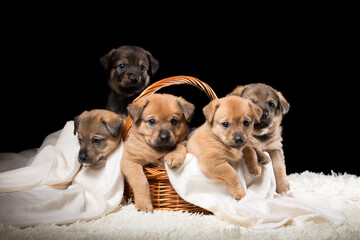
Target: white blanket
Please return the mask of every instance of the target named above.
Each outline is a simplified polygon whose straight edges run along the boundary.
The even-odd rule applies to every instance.
[[[340,225],[346,221],[337,207],[338,205],[336,199],[331,199],[324,195],[313,193],[291,191],[285,195],[276,194],[275,189],[275,179],[271,163],[263,167],[263,174],[258,177],[251,175],[247,170],[246,164],[241,159],[234,167],[237,171],[247,195],[240,201],[236,201],[230,193],[226,185],[218,182],[209,178],[203,174],[198,165],[196,157],[188,153],[184,163],[181,167],[174,169],[167,168],[167,172],[172,185],[179,195],[185,200],[212,212],[219,218],[254,229],[269,229],[276,228],[287,225],[300,225],[304,223],[308,220],[313,220],[319,222],[327,221],[335,226]]]
[[[0,219],[0,223],[24,226],[42,223],[69,223],[81,220],[87,220],[99,217],[112,211],[119,206],[123,196],[124,180],[120,170],[120,162],[123,150],[123,144],[109,157],[105,167],[101,169],[81,168],[77,160],[79,146],[77,138],[73,134],[73,121],[69,121],[62,130],[49,135],[37,151],[25,151],[19,154],[0,154]],[[275,181],[271,164],[265,165],[263,175],[259,177],[253,177],[247,172],[246,167],[241,160],[236,167],[247,192],[246,197],[238,202],[232,198],[225,185],[209,179],[200,171],[195,157],[188,154],[184,164],[180,167],[175,169],[167,169],[170,180],[179,195],[187,201],[211,211],[218,217],[243,226],[257,229],[276,228],[290,224],[299,225],[308,220],[319,222],[327,221],[335,226],[342,224],[345,220],[340,211],[336,206],[336,201],[314,193],[303,193],[294,191],[284,196],[275,195]]]
[[[10,153],[0,153],[0,164],[2,172],[0,177],[0,195],[0,223],[24,226],[42,223],[70,223],[79,220],[86,220],[99,217],[114,210],[120,203],[123,196],[124,181],[120,169],[120,161],[123,150],[123,143],[108,159],[105,167],[101,169],[81,168],[77,158],[79,147],[77,137],[73,135],[74,125],[73,121],[69,121],[62,130],[48,136],[38,151],[29,152],[29,151],[18,154]]]

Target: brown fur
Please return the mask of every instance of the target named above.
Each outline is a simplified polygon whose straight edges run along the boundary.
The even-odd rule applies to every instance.
[[[138,46],[129,46],[125,45],[112,50],[101,58],[100,61],[102,65],[108,73],[108,81],[111,91],[108,98],[106,109],[119,114],[127,115],[127,107],[149,84],[152,77],[156,72],[159,67],[158,61],[153,57],[151,53]]]
[[[128,138],[125,142],[123,156],[121,162],[121,169],[134,193],[135,205],[138,210],[148,212],[153,210],[150,195],[149,185],[143,171],[143,166],[150,164],[162,164],[164,160],[170,167],[176,167],[183,163],[187,152],[184,142],[187,136],[188,129],[188,125],[194,113],[194,105],[186,101],[185,99],[168,94],[154,94],[142,98],[128,106],[129,114],[133,120],[133,126]]]
[[[206,119],[205,123],[195,130],[189,137],[187,146],[188,152],[196,156],[201,169],[207,176],[227,185],[230,193],[238,200],[244,197],[246,194],[238,176],[235,170],[230,164],[237,161],[243,157],[243,152],[249,142],[255,121],[258,121],[261,115],[261,109],[250,101],[246,99],[235,96],[231,96],[213,100],[202,109]],[[254,162],[246,162],[249,172],[257,163],[257,158]]]
[[[283,116],[289,111],[290,105],[283,96],[282,93],[265,84],[259,83],[255,84],[251,84],[237,87],[228,95],[234,95],[243,97],[248,99],[260,106],[263,112],[260,123],[254,125],[253,139],[254,145],[258,147],[259,150],[268,152],[272,160],[277,187],[276,190],[279,193],[284,193],[288,191],[290,187],[287,179],[285,162],[283,153],[282,136],[281,137],[282,129],[281,124]]]
[[[78,137],[80,145],[78,159],[81,164],[85,166],[90,166],[94,168],[98,168],[103,167],[108,156],[119,146],[124,128],[123,120],[118,115],[110,111],[99,109],[89,111],[85,111],[74,119],[74,134],[78,133]]]

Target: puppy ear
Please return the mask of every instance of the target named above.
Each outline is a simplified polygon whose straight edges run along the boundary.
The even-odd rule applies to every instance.
[[[281,92],[275,90],[275,91],[277,94],[279,98],[279,103],[280,109],[282,113],[282,115],[284,115],[289,111],[290,105],[286,100],[282,94]]]
[[[151,74],[154,75],[157,71],[159,67],[159,63],[158,60],[155,59],[150,52],[146,51],[150,64],[150,66]]]
[[[234,95],[239,96],[241,97],[244,90],[245,90],[245,86],[237,86],[232,92],[227,95],[228,96]]]
[[[116,49],[112,49],[111,51],[102,57],[100,58],[100,62],[103,67],[107,70],[111,67],[110,64],[110,60],[114,51],[116,51]]]
[[[146,106],[148,105],[149,101],[145,98],[141,98],[135,102],[128,105],[127,109],[130,116],[134,122],[138,122],[137,121],[141,115]]]
[[[122,135],[122,133],[124,129],[124,124],[120,116],[119,117],[113,118],[112,118],[109,120],[102,119],[102,122],[108,131],[111,135],[111,136],[115,138],[120,135]]]
[[[184,115],[187,122],[190,122],[194,115],[195,106],[191,103],[187,101],[183,98],[182,97],[178,97],[177,99],[177,103]]]
[[[249,105],[252,110],[253,110],[254,118],[257,123],[259,123],[262,115],[263,110],[262,112],[261,106],[260,108],[257,104],[255,104],[250,101],[249,100]]]
[[[79,124],[80,126],[81,119],[84,115],[88,113],[88,111],[85,111],[83,112],[79,115],[74,118],[74,130],[73,132],[75,136],[78,130]]]
[[[207,105],[203,108],[203,113],[205,117],[206,121],[207,121],[211,124],[212,124],[214,116],[216,111],[219,107],[220,106],[220,102],[216,99],[214,99]]]
[[[79,117],[81,116],[78,116],[74,118],[74,129],[73,134],[76,135],[80,122],[80,121]]]

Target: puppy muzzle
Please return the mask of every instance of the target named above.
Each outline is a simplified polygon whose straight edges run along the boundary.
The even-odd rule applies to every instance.
[[[246,139],[242,136],[235,136],[233,139],[232,143],[229,145],[233,148],[240,148],[244,146],[245,146],[246,142],[247,142]]]
[[[130,83],[135,84],[139,81],[140,77],[141,76],[133,74],[128,76],[128,81],[129,79]]]
[[[106,158],[106,156],[98,156],[97,155],[98,159],[94,159],[94,158],[89,156],[87,153],[86,149],[80,149],[78,156],[78,160],[81,165],[85,167],[100,168],[104,165]]]
[[[81,164],[85,163],[88,157],[87,153],[85,149],[80,149],[78,156],[78,160],[80,164]]]
[[[119,79],[119,85],[124,88],[137,87],[137,88],[142,86],[143,84],[141,80],[142,80],[141,76],[133,74],[129,74],[131,75],[125,75],[123,79]]]
[[[255,129],[260,130],[267,128],[271,125],[271,119],[269,118],[266,119],[262,121],[261,119],[260,123],[255,123],[254,126]]]
[[[259,123],[255,123],[254,126],[255,129],[260,130],[261,130],[270,126],[272,121],[272,119],[270,115],[268,110],[263,108],[262,107],[263,112],[261,116],[260,121]]]
[[[160,130],[159,134],[153,145],[154,147],[162,149],[172,149],[176,144],[176,143],[172,137],[171,139],[171,135],[169,131],[165,130]]]

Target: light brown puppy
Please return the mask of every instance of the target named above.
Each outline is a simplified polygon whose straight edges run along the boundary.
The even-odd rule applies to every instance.
[[[83,166],[89,166],[95,168],[99,168],[103,167],[108,156],[119,146],[124,128],[123,121],[119,115],[107,110],[96,109],[89,111],[85,111],[74,119],[74,134],[78,133],[78,137],[80,145],[78,160]]]
[[[260,119],[262,113],[260,108],[247,99],[235,96],[231,96],[213,100],[203,108],[203,112],[206,119],[205,123],[191,133],[187,144],[188,152],[196,156],[201,170],[209,177],[219,181],[227,185],[230,192],[236,200],[242,199],[246,194],[238,176],[235,170],[230,164],[240,160],[243,156],[243,152],[252,134],[254,123]],[[250,172],[257,160],[256,158],[254,163],[247,162],[247,166]]]
[[[272,160],[274,172],[276,180],[276,191],[279,193],[286,193],[290,188],[287,178],[286,171],[281,134],[282,130],[281,124],[283,116],[289,111],[290,105],[283,96],[282,93],[265,84],[258,83],[256,84],[252,84],[236,87],[229,95],[234,95],[243,97],[248,99],[259,106],[263,111],[260,122],[254,125],[253,140],[255,145],[262,151],[268,152]]]
[[[150,164],[162,164],[164,160],[170,167],[176,167],[183,163],[187,152],[184,142],[187,136],[188,130],[188,125],[194,113],[194,105],[186,101],[185,99],[168,94],[154,94],[142,98],[128,106],[128,111],[133,121],[132,129],[127,140],[124,142],[124,150],[121,162],[121,169],[133,191],[136,208],[141,211],[148,212],[153,210],[150,194],[149,185],[143,170],[143,166]]]

